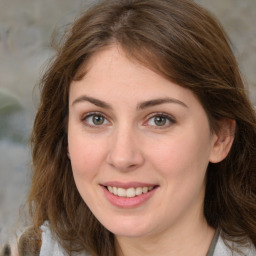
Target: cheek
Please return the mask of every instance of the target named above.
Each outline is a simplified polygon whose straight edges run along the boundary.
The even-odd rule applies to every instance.
[[[208,164],[209,160],[210,148],[210,142],[207,136],[200,136],[200,133],[196,132],[192,132],[188,134],[184,133],[179,136],[173,136],[158,144],[153,151],[149,153],[151,155],[152,163],[162,174],[172,179],[176,178],[181,180],[182,183],[186,177],[189,181],[195,177],[201,176],[204,177]]]
[[[74,176],[89,177],[99,170],[100,165],[101,165],[104,154],[104,146],[99,147],[99,142],[89,138],[77,137],[69,136],[69,148],[71,164],[74,175]]]
[[[207,140],[203,141],[203,137],[199,144],[197,136],[184,136],[176,137],[164,144],[162,143],[151,155],[152,162],[151,163],[158,172],[162,181],[165,195],[167,195],[160,204],[164,204],[168,212],[175,204],[176,210],[174,214],[176,217],[187,209],[192,205],[196,205],[201,206],[203,200],[205,187],[205,175],[208,165],[209,153]]]
[[[95,194],[94,190],[97,184],[97,176],[101,169],[102,162],[104,158],[104,146],[99,147],[99,142],[89,138],[78,137],[74,137],[70,136],[69,139],[69,144],[70,158],[72,170],[76,186],[79,192],[85,203],[89,206],[95,205],[95,199],[94,201]]]

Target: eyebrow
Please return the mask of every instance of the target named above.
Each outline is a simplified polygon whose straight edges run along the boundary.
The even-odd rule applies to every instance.
[[[111,105],[105,102],[95,98],[86,96],[87,95],[83,95],[72,102],[72,107],[75,104],[86,101],[91,103],[99,107],[107,109],[112,109]]]
[[[154,99],[143,102],[139,104],[138,103],[137,110],[142,110],[146,108],[167,103],[173,103],[178,104],[184,107],[188,108],[188,106],[183,102],[177,99],[172,98],[168,97],[163,98],[155,99]]]
[[[143,102],[138,104],[136,109],[139,110],[143,110],[143,109],[159,105],[167,103],[173,103],[178,104],[184,107],[188,108],[188,106],[183,102],[177,99],[172,98],[168,97],[164,97],[166,98],[159,98],[146,101]],[[89,102],[99,107],[107,109],[113,109],[111,105],[101,100],[91,97],[84,95],[76,99],[72,102],[72,106],[75,104],[82,102]]]

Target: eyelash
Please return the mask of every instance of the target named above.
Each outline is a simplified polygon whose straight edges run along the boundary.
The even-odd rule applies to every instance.
[[[147,115],[146,123],[150,123],[149,122],[151,119],[159,117],[162,118],[166,119],[169,123],[168,124],[164,124],[163,126],[152,125],[153,128],[156,129],[161,129],[168,128],[172,124],[176,123],[175,119],[168,114],[161,112],[157,112],[159,113],[153,113],[148,116]],[[146,124],[147,127],[149,125],[147,124]]]
[[[97,117],[104,118],[104,123],[106,119],[109,122],[107,117],[101,113],[99,112],[91,112],[82,117],[81,121],[87,126],[93,128],[101,128],[104,124],[99,125],[93,124],[88,123],[87,119],[91,117]]]
[[[168,114],[161,112],[157,113],[153,113],[149,115],[146,117],[146,121],[142,123],[146,126],[151,126],[155,128],[153,129],[163,129],[168,127],[176,122],[175,119]],[[99,112],[91,112],[82,117],[81,121],[87,126],[93,128],[101,128],[107,124],[104,124],[105,120],[106,121],[109,123],[108,119],[106,116]],[[148,124],[150,120],[158,117],[163,118],[167,120],[169,122],[166,126],[166,124],[158,126],[159,125],[150,125]],[[91,124],[86,120],[91,117],[97,117],[104,118],[103,124],[99,124],[100,125],[95,124]]]

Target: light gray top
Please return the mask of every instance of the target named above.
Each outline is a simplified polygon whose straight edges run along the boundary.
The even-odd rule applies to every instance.
[[[68,256],[68,255],[62,247],[54,237],[52,233],[49,228],[49,224],[47,221],[39,228],[41,228],[42,234],[42,243],[40,252],[39,256]],[[84,253],[80,253],[76,255],[79,256],[89,256],[88,254]]]
[[[237,250],[231,251],[229,248],[224,242],[220,235],[218,231],[215,234],[208,252],[206,256],[256,256],[256,250],[252,243],[248,243],[248,247],[244,248],[242,248],[238,245],[234,243],[229,242],[225,242],[230,245],[231,248],[238,249],[242,252],[239,253],[235,251]],[[52,234],[49,228],[49,224],[50,223],[46,222],[41,226],[42,234],[42,244],[40,254],[39,256],[69,256],[57,241]],[[79,256],[89,256],[88,254],[84,253],[80,253],[76,255]]]

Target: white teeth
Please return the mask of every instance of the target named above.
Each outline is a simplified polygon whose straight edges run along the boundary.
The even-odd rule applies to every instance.
[[[110,192],[113,193],[113,188],[109,186],[107,187]]]
[[[132,187],[127,189],[114,187],[108,186],[107,187],[108,191],[111,193],[120,197],[127,197],[131,198],[137,196],[138,196],[144,193],[144,194],[147,193],[153,189],[153,186],[149,187],[137,187],[136,189]]]
[[[117,188],[115,187],[113,187],[113,194],[116,195],[117,195]],[[111,191],[110,190],[110,192],[111,192]]]
[[[143,193],[147,193],[148,191],[148,187],[143,187],[142,191]]]
[[[129,188],[128,190],[127,188],[126,195],[128,197],[135,197],[136,193],[135,194],[135,189],[133,188]]]
[[[117,191],[117,195],[120,197],[126,197],[126,190],[122,188],[118,188]]]
[[[137,196],[142,194],[142,189],[143,188],[139,187],[137,188],[136,189],[136,194]]]

